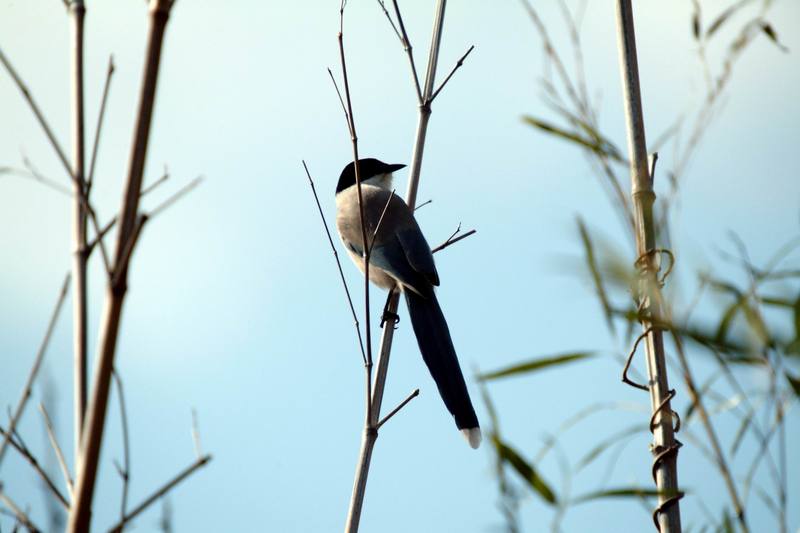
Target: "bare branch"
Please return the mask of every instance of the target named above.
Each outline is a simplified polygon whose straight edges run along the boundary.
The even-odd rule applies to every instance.
[[[83,447],[76,467],[75,498],[70,510],[67,527],[69,533],[89,531],[92,505],[107,413],[111,376],[113,370],[123,305],[127,287],[128,260],[123,260],[128,246],[132,246],[140,226],[138,209],[154,107],[157,81],[166,27],[174,0],[151,0],[150,4],[147,42],[142,79],[127,178],[124,186],[123,201],[118,217],[119,230],[117,237],[114,272],[108,282],[105,304],[98,337],[98,351],[95,363],[93,386],[81,442]]]
[[[0,433],[19,454],[27,461],[42,480],[46,486],[53,494],[64,509],[69,509],[69,502],[57,487],[37,459],[33,455],[27,447],[21,440],[16,432],[12,432],[0,427]]]
[[[48,437],[59,464],[63,475],[70,498],[73,496],[73,482],[64,456],[61,448],[58,443],[51,420],[43,403],[40,402],[39,409],[43,417]]]
[[[170,176],[169,172],[167,167],[165,165],[164,172],[161,177],[151,184],[143,188],[140,194],[140,198],[143,197],[150,192],[155,189],[160,185],[167,181]]]
[[[192,425],[191,429],[192,439],[194,444],[196,456],[199,458],[203,456],[201,442],[200,440],[198,420],[196,409],[192,408]]]
[[[113,57],[111,54],[109,61],[101,102],[96,128],[91,157],[90,168],[87,179],[87,194],[92,189],[96,161],[101,137],[101,133],[111,81],[115,68]]]
[[[119,404],[122,433],[123,455],[123,468],[117,465],[117,469],[123,481],[123,486],[120,507],[120,520],[124,520],[127,510],[127,506],[130,481],[131,464],[130,453],[130,442],[127,412],[124,394],[124,389],[122,381],[115,367],[112,372],[112,376],[117,388]]]
[[[71,192],[70,190],[54,180],[45,177],[37,172],[33,172],[30,168],[24,170],[11,167],[0,167],[0,174],[13,175],[31,179],[49,188],[67,196],[71,196]]]
[[[431,199],[428,200],[420,204],[415,207],[414,212],[415,212],[425,206],[431,204],[433,200]]]
[[[419,395],[419,389],[416,389],[407,397],[396,407],[380,420],[376,426],[376,429],[378,429],[384,424],[388,421],[406,405],[414,398]]]
[[[2,484],[0,482],[0,501],[9,508],[18,521],[28,529],[30,533],[41,533],[42,529],[37,528],[25,512],[4,492]]]
[[[431,103],[432,102],[449,81],[458,69],[462,66],[464,61],[467,57],[472,51],[475,47],[473,44],[466,52],[457,62],[451,71],[446,77],[440,85],[433,93],[430,98]]]
[[[419,78],[414,59],[412,46],[408,37],[397,0],[393,0],[393,5],[400,29],[401,35],[399,36],[402,45],[408,57],[412,72],[412,76],[418,99],[420,105],[422,105],[424,101]]]
[[[364,364],[367,365],[367,360],[359,322],[343,271],[339,257],[328,226],[316,191],[315,186],[308,169],[305,161],[301,161],[307,175],[324,227],[335,260],[339,271],[340,276],[346,295],[348,304],[350,308],[354,323]]]
[[[190,192],[195,188],[203,181],[204,177],[201,175],[192,180],[149,212],[148,216],[149,220],[155,218],[158,214],[166,209]]]
[[[455,233],[443,243],[433,249],[432,248],[432,253],[436,253],[464,239],[476,233],[476,229],[472,229],[459,236],[454,238]]]
[[[403,38],[397,28],[394,22],[386,8],[383,0],[377,0],[378,3],[391,26],[394,32],[398,39],[402,42]]]
[[[150,506],[157,501],[185,479],[196,471],[204,466],[212,459],[211,455],[206,455],[199,458],[187,468],[182,471],[156,491],[126,515],[116,525],[109,529],[109,533],[121,533],[126,525]]]
[[[8,430],[0,446],[0,462],[1,464],[6,449],[13,435],[25,409],[28,400],[32,393],[32,388],[37,376],[56,323],[68,291],[69,286],[70,274],[68,273],[65,277],[54,309],[51,315],[50,320],[43,339],[41,343],[16,409],[15,413],[10,419]]]
[[[38,105],[33,98],[27,86],[20,77],[0,48],[0,61],[13,80],[25,99],[28,103],[51,144],[68,175],[72,177],[72,169],[64,151],[55,136],[52,130]]]
[[[387,211],[392,200],[395,194],[395,190],[393,189],[388,197],[372,235],[369,245],[368,250],[367,257],[371,256],[373,247],[376,239],[377,234],[382,224]]]

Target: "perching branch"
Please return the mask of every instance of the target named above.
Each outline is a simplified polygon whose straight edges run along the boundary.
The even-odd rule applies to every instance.
[[[371,384],[373,388],[367,399],[367,418],[359,457],[345,530],[350,533],[358,532],[372,453],[378,434],[378,426],[394,331],[394,327],[385,327],[382,334],[381,345],[374,378],[370,381],[368,376],[368,388]],[[409,179],[406,202],[410,210],[414,210],[428,121],[431,111],[430,103],[435,81],[435,75],[442,32],[446,0],[438,0],[424,89],[421,91],[409,41],[396,0],[392,0],[403,38],[402,42],[410,60],[412,71],[412,78],[419,100],[419,118],[409,175]],[[399,294],[394,290],[388,299],[386,309],[387,313],[396,314],[399,298]],[[340,33],[340,53],[344,64],[344,51],[341,45],[341,31]],[[365,281],[368,287],[368,278],[365,274]],[[367,323],[367,331],[369,335],[369,323]],[[369,314],[369,305],[365,307]]]

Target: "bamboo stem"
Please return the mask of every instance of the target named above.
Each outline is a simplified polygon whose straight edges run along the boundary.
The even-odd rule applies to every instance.
[[[74,393],[74,450],[76,464],[80,453],[80,444],[87,399],[87,267],[88,257],[87,236],[87,202],[85,174],[85,147],[83,71],[84,26],[85,8],[83,0],[71,0],[69,7],[72,23],[72,103],[73,200],[72,241],[73,251],[72,277],[73,283],[73,359]]]
[[[107,287],[91,396],[81,443],[81,454],[76,468],[75,499],[69,515],[67,532],[72,533],[82,533],[88,531],[91,518],[91,508],[104,429],[111,378],[123,304],[127,288],[128,261],[122,261],[129,241],[133,236],[137,225],[139,200],[142,187],[142,179],[153,111],[158,73],[165,30],[174,0],[150,0],[150,22],[146,57],[128,176],[119,217],[119,231],[117,239],[114,275],[110,277]]]
[[[654,439],[653,450],[657,460],[653,466],[656,484],[659,491],[659,506],[653,517],[661,533],[680,533],[681,529],[677,469],[677,445],[674,436],[670,396],[663,342],[663,332],[653,324],[662,323],[663,311],[661,307],[660,291],[656,277],[655,234],[653,219],[653,205],[655,198],[649,173],[642,111],[634,28],[631,0],[617,0],[617,19],[618,41],[630,164],[637,253],[642,267],[643,276],[641,296],[642,326],[644,331],[649,331],[646,337],[646,348],[650,395],[653,414],[651,427]]]
[[[381,344],[374,377],[372,394],[368,396],[368,415],[364,431],[345,530],[349,533],[358,532],[372,454],[378,435],[378,426],[393,338],[394,328],[390,323],[383,328]],[[419,116],[406,197],[406,203],[413,212],[416,198],[428,122],[431,112],[430,102],[434,91],[435,75],[442,32],[446,0],[438,0],[423,97],[419,109]],[[396,314],[400,295],[394,291],[387,302],[387,312]],[[405,35],[404,26],[398,10],[398,22]],[[411,74],[417,87],[416,71]],[[406,41],[405,45],[410,49],[410,44]]]

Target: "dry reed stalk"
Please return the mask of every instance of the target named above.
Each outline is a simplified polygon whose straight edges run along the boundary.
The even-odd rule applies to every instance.
[[[99,337],[98,350],[90,401],[85,420],[81,443],[81,453],[76,469],[75,498],[69,514],[67,532],[80,533],[90,530],[91,509],[103,436],[111,378],[123,304],[127,288],[127,274],[132,247],[141,227],[141,221],[138,211],[146,153],[155,98],[155,93],[164,35],[169,16],[174,0],[150,0],[150,17],[146,56],[128,175],[119,216],[119,231],[117,239],[113,272],[108,281]]]

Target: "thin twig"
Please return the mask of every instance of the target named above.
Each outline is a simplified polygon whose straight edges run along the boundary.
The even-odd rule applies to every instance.
[[[94,174],[102,128],[111,81],[115,68],[113,58],[113,54],[109,58],[108,67],[102,95],[100,108],[97,121],[91,157],[89,174],[88,172],[86,190],[87,188],[87,194],[92,190]]]
[[[204,177],[202,175],[195,178],[154,208],[148,212],[148,219],[153,219],[161,212],[172,205],[195,188],[203,181]]]
[[[67,499],[61,492],[49,476],[37,459],[36,459],[16,432],[13,433],[1,427],[0,428],[0,435],[7,439],[10,445],[27,461],[42,480],[47,488],[51,491],[58,501],[65,509],[69,509],[69,503]]]
[[[385,6],[384,0],[377,0],[378,3],[391,26],[394,32],[398,39],[402,42],[403,38],[396,26],[388,11]]]
[[[196,409],[192,408],[192,422],[191,433],[196,455],[199,458],[203,456],[202,449],[199,432],[199,427],[197,414]]]
[[[58,443],[52,423],[44,404],[40,402],[39,409],[43,417],[48,437],[57,459],[60,466],[69,495],[71,500],[73,494],[73,482],[64,456],[61,448]]]
[[[0,501],[8,507],[19,522],[27,528],[30,533],[39,533],[43,530],[37,528],[27,514],[7,495],[3,489],[2,483],[0,483]]]
[[[29,178],[66,196],[71,196],[71,192],[70,190],[54,180],[45,177],[40,174],[33,172],[29,169],[19,169],[11,167],[0,167],[0,174],[15,175],[21,177]]]
[[[151,184],[143,188],[140,194],[140,197],[143,197],[162,184],[168,180],[170,176],[169,172],[167,167],[165,165],[164,172],[161,177]]]
[[[95,235],[94,239],[87,244],[87,247],[90,253],[96,245],[97,245],[103,240],[105,236],[112,228],[116,224],[117,218],[115,215],[100,231],[99,233]],[[110,264],[108,268],[110,272]]]
[[[419,395],[420,390],[417,388],[396,407],[380,420],[377,424],[375,429],[378,429],[389,420],[413,399]]]
[[[343,271],[342,266],[320,203],[315,186],[304,159],[302,162],[310,184],[323,224],[335,260],[339,271],[341,281],[344,288],[353,319],[364,364],[367,365],[367,360],[359,322],[357,315]]]
[[[371,256],[376,237],[381,226],[390,204],[395,194],[394,188],[389,195],[378,220],[378,222],[373,231],[372,237],[369,244],[369,249],[367,257]]]
[[[72,176],[72,169],[65,153],[55,136],[52,130],[38,105],[31,94],[29,89],[13,67],[10,62],[0,48],[0,61],[13,80],[25,99],[28,103],[51,144],[68,175]]]
[[[415,212],[425,206],[431,204],[433,200],[431,199],[428,200],[420,204],[415,207],[414,212]]]
[[[68,273],[63,281],[55,307],[51,315],[45,334],[35,358],[30,372],[16,409],[13,415],[10,419],[8,430],[0,446],[0,465],[2,462],[3,456],[13,434],[16,430],[17,425],[23,414],[28,400],[32,393],[32,389],[42,362],[58,318],[69,288],[70,274]]]
[[[476,229],[472,229],[457,237],[453,238],[454,237],[449,238],[444,242],[431,250],[432,253],[436,253],[476,233]]]
[[[430,97],[430,101],[432,102],[446,85],[459,68],[462,66],[464,61],[467,57],[472,51],[476,47],[473,45],[471,45],[464,55],[459,59],[453,68],[439,86],[433,93]]]
[[[123,484],[120,507],[120,520],[124,520],[127,512],[127,506],[129,491],[131,467],[129,428],[123,383],[115,367],[112,372],[112,377],[117,387],[122,433],[123,457],[123,467],[117,465],[117,469],[122,479]]]
[[[423,105],[423,95],[413,55],[413,49],[407,33],[405,27],[397,0],[393,0],[393,5],[400,29],[401,36],[399,35],[401,43],[408,57],[412,72],[412,76],[419,104]]]
[[[204,466],[212,459],[212,455],[206,455],[199,458],[156,491],[123,517],[116,525],[109,529],[109,533],[121,533],[126,525],[172,489],[196,471]]]

